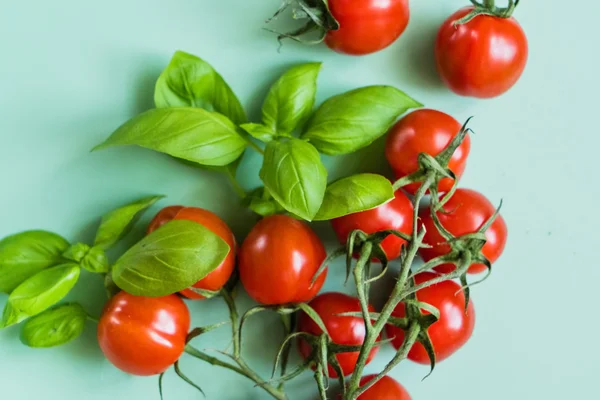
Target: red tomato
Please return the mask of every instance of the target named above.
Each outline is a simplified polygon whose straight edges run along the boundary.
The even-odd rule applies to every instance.
[[[365,338],[366,331],[363,319],[359,317],[348,317],[336,316],[337,314],[361,311],[359,300],[345,294],[334,292],[329,292],[318,296],[308,304],[316,311],[323,321],[331,338],[334,343],[344,345],[362,345]],[[336,356],[345,376],[350,375],[354,370],[360,352],[341,353]],[[323,333],[316,323],[306,314],[300,313],[298,320],[298,332],[306,332],[317,336]],[[312,349],[309,343],[304,340],[298,340],[300,354],[306,359],[311,353]],[[374,346],[367,359],[367,364],[374,358],[379,348]],[[328,365],[329,375],[334,378],[338,376],[332,367]],[[374,307],[369,306],[370,312],[375,312]]]
[[[171,220],[187,220],[196,222],[204,226],[223,239],[230,247],[230,252],[219,266],[204,278],[194,285],[195,288],[213,291],[217,291],[221,289],[229,279],[235,267],[236,249],[236,241],[234,236],[227,224],[216,215],[210,211],[199,208],[191,207],[181,207],[177,213],[173,214],[174,209],[178,208],[179,206],[165,208],[159,212],[153,221],[160,221],[160,224],[155,222],[156,227],[150,226],[148,230],[150,232],[157,227]],[[188,289],[179,292],[183,295],[191,299],[203,299],[204,297]],[[172,219],[168,220],[169,216]]]
[[[171,206],[161,209],[157,214],[150,223],[147,229],[148,234],[152,232],[173,219],[178,212],[184,208],[183,206]]]
[[[454,21],[462,18],[472,11],[474,7],[467,7],[458,11],[447,19],[440,28],[437,38],[435,50],[438,70],[442,79],[451,90],[460,95],[481,98],[489,98],[499,96],[508,90],[518,81],[526,66],[528,55],[528,43],[525,33],[517,21],[513,18],[503,18],[486,15],[479,15],[466,24],[454,25]]]
[[[381,379],[365,392],[356,399],[358,400],[411,400],[411,397],[405,388],[392,378],[388,376],[385,376]],[[377,375],[369,375],[362,378],[360,382],[361,387]],[[341,394],[339,395],[337,400],[342,400]]]
[[[450,200],[443,206],[448,213],[437,212],[438,217],[444,227],[456,237],[476,232],[492,217],[496,208],[486,197],[475,191],[461,188],[457,190]],[[451,250],[436,228],[431,217],[429,210],[424,210],[421,216],[424,225],[427,230],[423,243],[433,246],[429,248],[420,248],[420,254],[424,260],[428,261],[438,256],[446,254]],[[492,263],[496,262],[503,252],[507,239],[507,227],[503,218],[499,215],[494,222],[488,229],[485,234],[487,241],[483,248],[482,253]],[[482,264],[473,264],[468,272],[473,274],[480,273],[487,270],[486,266]],[[455,267],[451,264],[445,264],[435,268],[439,273],[447,273],[452,271]]]
[[[329,0],[328,4],[332,14],[340,24],[340,29],[327,32],[325,40],[327,46],[337,52],[353,55],[362,55],[372,53],[384,49],[396,41],[406,28],[410,18],[408,0],[388,0],[384,1],[378,0]]]
[[[178,360],[184,350],[187,335],[190,328],[190,316],[187,306],[177,295],[155,298],[134,296],[122,291],[109,300],[104,309],[98,325],[98,342],[106,358],[118,368],[130,374],[144,376],[160,374],[165,371]]]
[[[411,200],[399,189],[395,194],[395,198],[391,201],[373,209],[337,218],[331,221],[332,226],[340,242],[345,244],[351,232],[357,229],[359,229],[368,234],[372,234],[384,230],[397,230],[407,234],[412,234],[412,224],[414,209]],[[400,254],[402,245],[406,242],[404,240],[393,235],[389,235],[381,244],[389,260],[397,258]]]
[[[428,109],[419,109],[405,116],[392,128],[388,134],[386,145],[386,157],[394,172],[397,180],[419,170],[418,159],[419,154],[425,153],[435,157],[445,149],[461,130],[462,125],[452,117],[439,111]],[[462,143],[456,150],[450,160],[448,167],[454,172],[459,180],[465,169],[470,149],[470,137],[467,135]],[[441,180],[438,188],[439,192],[446,192],[450,190],[453,184],[452,179],[446,178]],[[410,194],[415,194],[421,184],[412,184],[404,187]]]
[[[320,290],[326,278],[326,270],[319,276],[315,283],[311,285],[313,277],[326,258],[326,251],[319,238],[307,224],[285,215],[275,215],[264,218],[256,224],[244,241],[240,249],[239,260],[240,278],[248,294],[257,302],[266,305],[279,305],[304,302],[311,300]]]
[[[440,312],[440,319],[430,327],[428,331],[436,353],[436,363],[445,360],[457,351],[468,341],[472,334],[475,322],[475,309],[471,300],[465,314],[465,297],[460,285],[453,281],[445,281],[416,292],[419,301],[427,303],[437,308]],[[416,343],[409,352],[408,358],[415,362],[428,365],[430,361],[425,349],[420,343]],[[389,338],[396,338],[391,342],[396,349],[401,347],[404,337],[404,330],[388,325],[386,331]],[[417,284],[425,282],[438,275],[431,273],[421,273],[414,278]],[[393,316],[401,318],[406,316],[404,304],[400,303],[393,312]]]

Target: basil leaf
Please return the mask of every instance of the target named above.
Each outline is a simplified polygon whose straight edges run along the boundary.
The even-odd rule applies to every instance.
[[[94,246],[104,250],[110,248],[127,234],[136,218],[140,216],[142,211],[144,211],[165,196],[152,196],[137,201],[112,211],[103,216],[100,226],[97,231]]]
[[[22,282],[44,269],[57,264],[63,261],[62,254],[69,246],[69,243],[62,237],[54,233],[43,231],[28,231],[6,237],[0,241],[0,292],[9,293]]]
[[[25,345],[36,348],[46,348],[59,346],[67,343],[77,338],[82,334],[87,317],[87,313],[79,303],[68,303],[59,305],[31,318],[24,323],[22,330],[22,340]]]
[[[276,137],[276,133],[269,127],[261,124],[250,123],[244,124],[240,126],[245,131],[253,137],[263,142],[268,142],[272,140]]]
[[[260,176],[266,188],[276,201],[288,211],[308,221],[312,220],[320,208],[327,184],[327,171],[323,164],[317,151],[310,143],[294,138],[269,142],[266,148],[263,164],[260,172]]]
[[[94,150],[123,145],[135,145],[164,153],[174,157],[204,165],[223,166],[235,161],[243,152],[246,146],[246,141],[238,132],[232,121],[220,114],[197,108],[165,108],[150,110],[135,117],[120,127],[103,143],[95,147]]]
[[[129,250],[117,260],[112,270],[112,278],[119,288],[133,295],[140,296],[157,297],[176,293],[193,285],[206,276],[220,265],[230,251],[228,244],[217,235],[199,223],[182,220],[175,220],[167,223],[147,236]]]
[[[314,219],[317,220],[329,220],[351,214],[375,208],[393,199],[394,197],[394,190],[391,182],[381,175],[364,173],[344,178],[333,183],[328,186],[325,195],[321,208]]]
[[[80,267],[75,264],[64,264],[44,270],[29,278],[12,291],[6,304],[0,324],[0,328],[7,327],[18,323],[32,316],[36,315],[57,303],[65,297],[77,282],[80,274]]]
[[[421,107],[422,105],[398,89],[387,86],[372,86],[354,90],[331,98],[324,102],[315,113],[302,137],[310,141],[320,152],[330,155],[337,155],[351,153],[367,146],[387,132],[399,117],[411,108]]]
[[[81,261],[80,266],[90,272],[95,273],[107,273],[109,270],[109,264],[108,259],[105,252],[100,248],[96,247],[92,247]]]
[[[157,108],[176,107],[201,107],[221,113],[238,125],[247,121],[244,110],[238,99],[232,90],[224,80],[213,68],[210,64],[195,56],[182,51],[177,51],[172,58],[171,62],[158,78],[155,89],[155,103]]]
[[[321,63],[311,63],[300,65],[292,68],[282,75],[280,79],[272,86],[263,105],[262,112],[262,118],[265,125],[275,132],[280,133],[290,133],[303,124],[310,117],[315,101],[317,86],[317,78],[321,67]]]
[[[254,190],[250,193],[246,197],[243,202],[243,205],[249,208],[254,212],[264,217],[276,214],[285,211],[278,202],[274,200],[268,191],[263,187]]]

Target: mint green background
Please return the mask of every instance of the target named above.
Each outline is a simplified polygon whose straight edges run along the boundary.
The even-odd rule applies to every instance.
[[[412,22],[403,37],[386,51],[358,59],[332,53],[324,47],[306,48],[288,42],[279,54],[273,36],[260,28],[264,19],[278,7],[278,0],[199,0],[1,1],[0,23],[0,191],[0,236],[31,228],[51,229],[73,240],[89,239],[101,213],[150,193],[170,196],[151,210],[177,203],[206,207],[226,218],[241,239],[255,220],[238,206],[235,196],[221,176],[188,168],[160,155],[140,149],[123,148],[90,154],[88,150],[131,116],[152,106],[153,83],[177,48],[205,57],[223,74],[255,118],[268,85],[293,62],[324,61],[318,99],[367,84],[396,84],[430,107],[446,111],[461,120],[475,114],[472,153],[462,185],[478,189],[496,203],[503,197],[511,238],[491,280],[473,290],[477,314],[476,329],[471,341],[454,357],[440,364],[433,376],[421,383],[428,368],[405,362],[393,373],[417,399],[460,398],[467,400],[597,398],[594,369],[597,356],[597,285],[600,273],[593,256],[598,246],[595,225],[599,220],[593,203],[597,190],[595,158],[597,142],[597,45],[596,16],[600,9],[592,0],[578,2],[578,11],[569,21],[566,3],[555,1],[523,1],[516,14],[528,33],[531,52],[527,70],[518,85],[506,95],[489,101],[459,98],[443,88],[433,69],[432,45],[438,25],[466,0],[412,1]],[[54,350],[32,350],[19,343],[17,327],[0,331],[0,399],[158,399],[156,379],[126,376],[104,360],[95,340],[94,326],[88,325],[82,339]],[[204,387],[209,399],[267,399],[242,378],[185,357],[181,367]],[[263,316],[250,323],[246,351],[248,360],[266,375],[279,337],[278,320]],[[333,177],[359,170],[385,170],[381,142],[362,153],[327,161]],[[92,312],[99,315],[104,296],[100,279],[85,273],[74,296]],[[190,304],[196,325],[222,321],[226,308],[217,300]],[[200,396],[170,372],[165,379],[165,399],[192,399]],[[292,400],[317,398],[309,372],[289,385]],[[244,160],[240,176],[249,189],[255,185],[259,158],[251,155]],[[200,339],[199,347],[223,348],[228,345],[227,329]],[[333,266],[326,289],[341,289],[341,269]],[[336,245],[327,224],[315,224],[322,237],[331,249]],[[391,353],[387,348],[367,370],[378,371]]]

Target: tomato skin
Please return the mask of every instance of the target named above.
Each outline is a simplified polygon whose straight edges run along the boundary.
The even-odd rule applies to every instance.
[[[149,234],[174,218],[176,214],[184,208],[183,206],[176,205],[174,206],[169,206],[164,208],[160,210],[152,220],[149,225],[147,229],[147,234]]]
[[[445,281],[416,292],[419,301],[427,303],[437,308],[440,312],[440,319],[430,327],[428,331],[436,353],[436,362],[440,362],[446,359],[459,350],[470,338],[474,329],[475,321],[475,312],[472,299],[469,303],[468,309],[465,314],[465,297],[460,285],[454,281]],[[430,361],[424,347],[419,343],[415,343],[409,352],[408,359],[421,364],[429,365]],[[397,349],[401,347],[404,337],[404,330],[389,325],[385,327],[389,338],[395,337],[391,344]],[[417,284],[425,282],[437,276],[433,273],[421,273],[416,276],[415,280]],[[393,316],[401,318],[406,316],[404,304],[400,303],[393,312]]]
[[[439,111],[430,109],[419,109],[408,114],[395,124],[388,133],[385,151],[387,160],[392,168],[397,180],[419,170],[418,157],[420,153],[425,153],[435,157],[445,149],[461,130],[462,124],[449,115]],[[466,165],[471,145],[470,137],[467,135],[462,143],[456,150],[450,160],[448,166],[455,174],[458,180],[463,175]],[[449,191],[452,187],[453,180],[445,178],[440,181],[438,189],[441,193]],[[416,193],[421,184],[406,185],[403,189],[412,194]]]
[[[330,222],[341,244],[346,244],[348,237],[352,231],[359,229],[368,234],[372,234],[384,230],[397,230],[410,235],[412,232],[412,223],[414,212],[414,208],[409,198],[401,190],[395,191],[395,198],[389,202],[382,205],[374,209],[368,210],[334,219]],[[389,235],[381,244],[389,260],[397,258],[400,254],[402,246],[406,241],[393,235]]]
[[[239,260],[240,278],[248,294],[257,302],[266,305],[279,305],[297,303],[310,301],[319,292],[326,278],[327,269],[320,275],[312,286],[311,283],[314,275],[326,258],[326,251],[320,239],[307,224],[285,215],[273,215],[263,219],[256,224],[244,241],[240,249]]]
[[[365,392],[356,399],[359,400],[411,400],[411,396],[408,392],[402,385],[392,378],[388,376],[385,376],[381,379]],[[361,377],[359,386],[361,387],[376,376],[375,374]],[[342,396],[338,394],[338,400],[342,400]]]
[[[459,188],[444,207],[448,214],[437,212],[438,217],[444,227],[456,237],[475,232],[490,219],[496,210],[495,206],[483,195],[473,190]],[[485,234],[487,241],[482,250],[483,255],[492,263],[496,262],[503,252],[506,244],[508,233],[507,225],[500,214]],[[425,210],[421,216],[423,224],[427,230],[423,243],[433,246],[429,248],[423,248],[419,250],[422,258],[427,261],[449,252],[450,248],[436,228],[430,214],[429,210]],[[475,274],[486,271],[487,267],[482,264],[474,264],[469,268],[468,273]],[[444,264],[434,269],[441,273],[448,273],[456,268],[451,264]]]
[[[397,40],[407,27],[410,16],[408,0],[389,0],[382,3],[380,0],[329,0],[328,4],[332,14],[340,24],[340,29],[327,32],[325,39],[326,46],[337,52],[350,55],[363,55],[376,52],[387,47]]]
[[[147,376],[159,374],[165,371],[178,360],[184,350],[187,335],[190,328],[190,316],[189,311],[182,299],[175,295],[156,298],[134,296],[122,291],[109,300],[105,306],[98,325],[97,335],[99,344],[106,358],[118,368],[132,375]]]
[[[460,95],[481,98],[490,98],[498,96],[509,90],[520,78],[525,68],[528,57],[528,41],[525,33],[517,21],[512,17],[506,18],[484,15],[479,15],[466,24],[453,26],[453,22],[465,16],[472,11],[474,7],[467,7],[458,11],[451,16],[442,24],[437,37],[435,51],[438,71],[443,81],[451,90]]]
[[[224,221],[215,214],[207,210],[194,207],[184,207],[177,206],[173,207],[168,207],[160,211],[154,219],[163,223],[154,225],[160,226],[168,221],[169,216],[173,220],[187,220],[199,223],[223,239],[230,247],[230,252],[219,266],[209,274],[194,285],[195,288],[213,291],[217,291],[221,289],[229,279],[235,268],[236,252],[236,242],[235,237],[230,229]],[[191,299],[202,299],[205,298],[189,289],[185,289],[179,293]],[[179,207],[179,211],[175,214],[171,212]],[[151,232],[152,223],[147,231]]]
[[[339,292],[326,292],[313,299],[309,304],[318,314],[322,319],[333,342],[337,344],[350,345],[360,345],[364,342],[366,331],[363,319],[359,317],[336,316],[336,314],[361,311],[359,299]],[[340,353],[336,356],[345,376],[352,374],[359,356],[359,352]],[[316,323],[306,314],[300,313],[298,320],[298,332],[306,332],[317,336],[323,333]],[[312,350],[309,343],[301,339],[298,344],[300,354],[306,359],[310,354]],[[378,347],[373,347],[367,359],[367,364],[374,358],[378,351]],[[334,378],[338,376],[332,367],[328,366],[329,375]],[[376,312],[373,306],[369,305],[370,312]]]

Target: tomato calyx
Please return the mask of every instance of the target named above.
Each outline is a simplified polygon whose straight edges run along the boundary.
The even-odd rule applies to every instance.
[[[283,14],[286,10],[291,10],[292,18],[300,22],[300,26],[296,29],[290,32],[279,32],[271,29],[265,28],[267,30],[278,35],[277,39],[281,43],[283,39],[290,39],[305,44],[318,44],[324,41],[326,34],[332,30],[338,30],[340,25],[330,12],[327,0],[283,0],[283,3],[274,15],[265,22],[268,24],[275,20]]]
[[[484,0],[481,2],[477,0],[470,0],[473,5],[473,10],[463,17],[453,22],[454,27],[459,25],[466,24],[478,16],[482,15],[486,15],[501,18],[511,18],[520,0],[509,0],[507,7],[499,7],[495,5],[495,0]]]
[[[382,242],[391,234],[407,241],[411,240],[411,236],[397,230],[390,230],[380,231],[370,235],[358,229],[351,232],[345,245],[332,252],[325,260],[315,274],[312,281],[313,284],[332,261],[342,256],[346,256],[346,282],[349,280],[354,268],[363,268],[367,277],[366,284],[372,283],[382,278],[387,273],[389,261],[385,251],[382,246]],[[374,277],[370,277],[373,258],[377,260],[382,264],[382,269],[380,273]],[[356,253],[359,257],[359,261],[353,266],[353,258]]]
[[[423,184],[429,180],[431,183],[427,187],[432,193],[432,198],[433,208],[437,211],[450,199],[458,187],[458,180],[455,173],[449,167],[450,160],[456,151],[464,141],[468,134],[474,132],[467,126],[473,117],[469,117],[459,132],[442,152],[435,156],[425,153],[419,153],[418,160],[419,170],[397,180],[393,185],[393,189],[396,190],[408,185],[418,183]],[[436,194],[439,183],[443,178],[450,178],[453,182],[453,186],[444,196],[441,200]]]
[[[408,293],[412,294],[425,287],[445,280],[460,279],[461,285],[465,295],[465,310],[468,309],[470,298],[470,287],[483,282],[491,275],[492,269],[492,263],[483,255],[483,248],[487,242],[485,233],[498,217],[502,206],[502,200],[494,213],[481,227],[477,232],[456,237],[443,226],[436,212],[431,208],[431,215],[435,226],[450,247],[450,252],[444,255],[432,259],[426,263],[414,270],[412,276],[431,270],[437,266],[445,264],[454,264],[456,269],[450,273],[441,275],[429,281],[411,288]],[[482,264],[487,268],[487,272],[485,276],[479,280],[473,283],[469,283],[467,278],[469,268],[474,264]],[[441,210],[446,213],[453,211]]]

